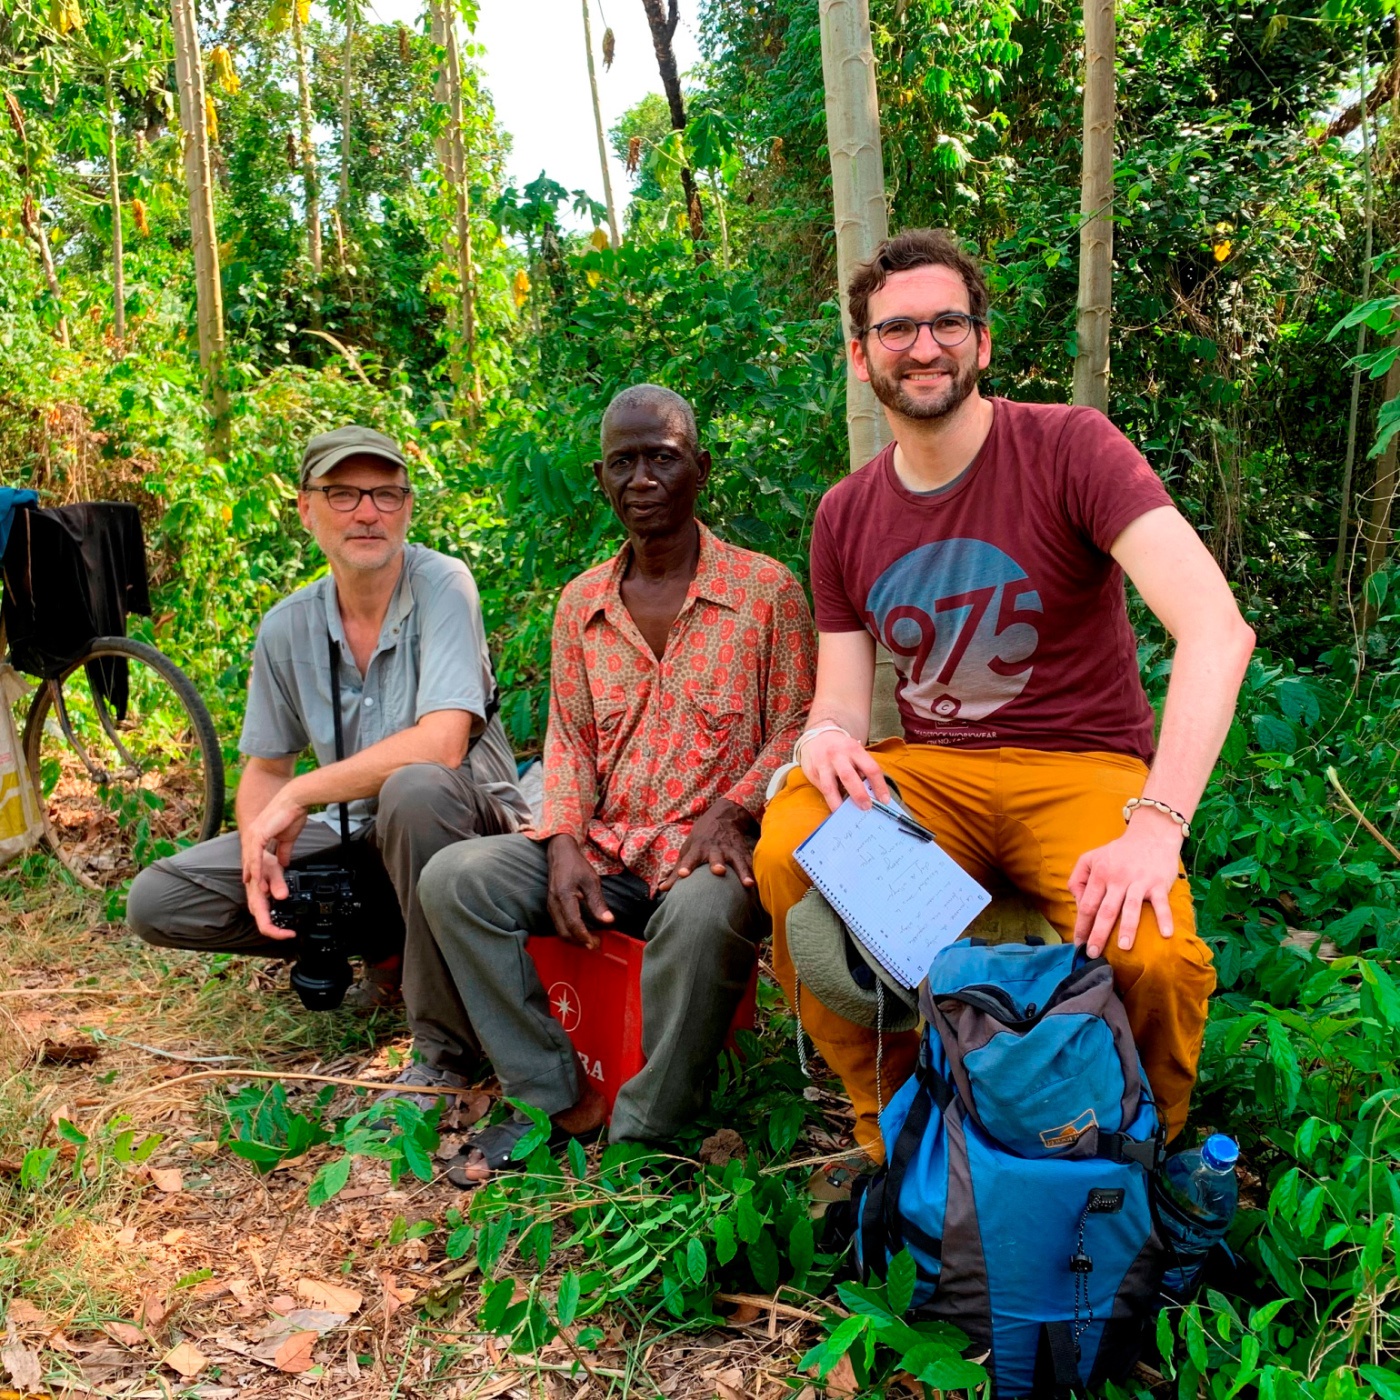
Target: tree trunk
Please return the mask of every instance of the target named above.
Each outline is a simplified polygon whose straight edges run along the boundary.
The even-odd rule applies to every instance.
[[[669,0],[668,9],[663,11],[662,0],[642,0],[653,39],[654,48],[674,130],[683,133],[687,125],[683,97],[673,49],[673,36],[678,23],[678,0]],[[682,157],[680,176],[692,240],[698,243],[705,238],[703,215],[697,190],[692,173]]]
[[[1391,437],[1377,462],[1370,504],[1369,525],[1365,532],[1366,542],[1365,582],[1368,586],[1371,576],[1385,566],[1393,534],[1391,516],[1397,488],[1397,450],[1400,446],[1400,434]],[[1382,405],[1400,395],[1400,356],[1391,365],[1386,375],[1381,399]],[[1370,602],[1369,588],[1363,588],[1365,624],[1368,628],[1375,623],[1374,610]],[[1392,344],[1400,351],[1400,330],[1396,330]]]
[[[434,102],[450,112],[447,69],[447,12],[443,0],[429,0],[432,43],[444,53],[437,70],[434,88]],[[454,146],[445,124],[442,132],[435,138],[434,147],[443,178],[450,189],[455,191],[456,183],[454,172]],[[460,332],[461,304],[458,300],[447,305],[446,318],[449,329]],[[453,238],[449,235],[444,237],[441,252],[445,263],[454,261]]]
[[[1084,7],[1085,59],[1080,248],[1077,329],[1078,349],[1074,367],[1073,400],[1076,405],[1088,405],[1107,414],[1109,401],[1109,346],[1112,294],[1113,191],[1116,51],[1114,0],[1086,0]]]
[[[323,267],[318,173],[314,146],[309,67],[301,11],[301,0],[291,0],[291,27],[296,60],[300,115],[300,153],[302,162],[307,228],[308,252],[315,280],[319,283]]]
[[[608,161],[604,129],[601,112],[591,38],[591,24],[588,0],[582,0],[583,23],[587,58],[587,65],[605,200],[609,225],[611,247],[617,249],[621,242]]]
[[[888,232],[878,100],[868,0],[820,0],[819,13],[828,143],[832,176],[833,206],[837,250],[838,300],[846,342],[861,328],[851,326],[845,290],[856,264],[869,258]],[[848,464],[853,472],[875,456],[890,440],[889,425],[869,385],[856,377],[846,354]],[[895,700],[895,670],[888,650],[878,648],[868,739],[872,742],[903,732]]]
[[[1347,567],[1352,507],[1352,489],[1359,423],[1359,411],[1362,370],[1358,364],[1352,375],[1346,447],[1341,487],[1336,549],[1333,562],[1332,601],[1335,607],[1342,599],[1344,577]],[[1362,168],[1364,184],[1364,251],[1359,302],[1369,301],[1375,218],[1372,159],[1371,124],[1363,106],[1368,84],[1368,68],[1364,30],[1360,82],[1363,104],[1360,123]],[[1363,322],[1357,329],[1355,358],[1359,360],[1365,351],[1367,326]]]
[[[339,176],[338,207],[340,218],[337,228],[338,238],[338,257],[343,265],[344,259],[343,230],[347,215],[350,190],[350,176],[353,82],[353,48],[355,33],[355,9],[352,5],[347,7],[342,69],[341,118],[341,159]]]
[[[106,79],[107,97],[107,121],[109,181],[109,198],[113,223],[112,236],[114,335],[118,357],[125,353],[125,325],[124,250],[123,246],[121,194],[118,158],[118,125],[119,117],[110,73]]]
[[[848,342],[859,328],[850,325],[845,289],[856,264],[870,257],[888,232],[878,102],[868,0],[820,0],[820,32],[837,251],[838,295],[844,333]],[[850,471],[865,465],[890,439],[888,424],[869,385],[856,378],[847,355],[847,423]]]
[[[450,121],[451,172],[455,187],[455,229],[462,331],[471,378],[471,400],[474,405],[481,403],[481,387],[479,370],[476,364],[475,291],[464,133],[464,110],[459,47],[457,42],[455,14],[449,7],[446,12],[446,50]]]
[[[21,224],[24,230],[36,243],[45,277],[51,294],[60,309],[58,328],[58,338],[65,349],[71,348],[66,316],[62,311],[60,288],[48,240],[37,208],[31,197],[25,194],[21,215]]]
[[[227,452],[229,442],[228,399],[224,376],[224,334],[221,281],[213,205],[213,185],[206,124],[203,74],[193,0],[171,0],[172,20],[189,211],[196,278],[196,318],[200,359],[206,381],[206,391],[213,424],[210,447],[219,456]]]

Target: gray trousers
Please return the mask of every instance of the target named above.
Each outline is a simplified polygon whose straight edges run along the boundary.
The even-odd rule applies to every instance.
[[[668,1140],[693,1119],[747,983],[766,922],[754,888],[745,888],[730,869],[721,878],[703,866],[662,896],[651,898],[644,882],[631,873],[602,878],[604,897],[621,930],[643,936],[642,997],[644,1068],[620,1089],[613,1107],[611,1140]],[[525,947],[528,936],[556,934],[547,910],[548,874],[546,845],[521,835],[504,835],[454,846],[434,856],[421,876],[420,897],[432,932],[505,1093],[555,1115],[580,1098],[579,1070],[573,1045],[549,1008],[547,996]]]
[[[481,1046],[428,926],[418,896],[419,876],[433,854],[469,838],[509,831],[512,822],[498,802],[475,784],[465,763],[456,769],[422,762],[393,772],[381,789],[374,823],[354,839],[367,842],[380,858],[399,904],[402,925],[389,931],[374,955],[382,959],[402,950],[404,1004],[416,1051],[428,1062],[441,1068],[469,1074],[480,1057]],[[127,923],[146,941],[157,946],[205,951],[229,951],[283,958],[291,956],[291,942],[268,939],[259,932],[248,911],[242,878],[240,841],[237,833],[229,833],[157,861],[136,876],[127,898]],[[292,852],[294,865],[327,854],[339,843],[338,830],[323,821],[308,821]]]

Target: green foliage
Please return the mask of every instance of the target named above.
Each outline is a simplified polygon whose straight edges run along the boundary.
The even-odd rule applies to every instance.
[[[335,1092],[330,1084],[318,1093],[310,1114],[289,1108],[286,1089],[280,1082],[255,1081],[227,1099],[223,1109],[226,1125],[221,1141],[236,1155],[250,1162],[262,1174],[325,1144],[341,1154],[322,1163],[308,1189],[308,1202],[315,1207],[333,1198],[347,1185],[353,1158],[360,1155],[385,1162],[395,1185],[406,1171],[425,1183],[433,1178],[432,1157],[439,1143],[436,1127],[438,1107],[427,1114],[402,1097],[375,1104],[328,1125],[323,1116]]]

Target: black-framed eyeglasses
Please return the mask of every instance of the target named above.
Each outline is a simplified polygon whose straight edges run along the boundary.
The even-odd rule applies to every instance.
[[[916,344],[921,328],[928,327],[935,342],[943,348],[952,349],[964,343],[973,329],[986,324],[985,318],[958,312],[946,312],[930,320],[918,320],[907,317],[888,318],[867,328],[867,333],[874,332],[884,348],[893,352],[907,351]]]
[[[369,497],[380,512],[386,514],[397,513],[412,494],[411,488],[398,486],[378,486],[374,488],[364,488],[348,485],[334,485],[327,487],[308,486],[301,489],[311,493],[323,494],[330,508],[339,513],[349,513],[355,511],[365,497]]]

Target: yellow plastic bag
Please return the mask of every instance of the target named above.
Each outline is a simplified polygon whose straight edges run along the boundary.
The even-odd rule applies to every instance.
[[[26,687],[12,667],[0,663],[0,865],[26,852],[37,843],[43,832],[43,820],[36,801],[33,785],[25,766],[18,735],[12,718],[12,703],[26,693]]]

